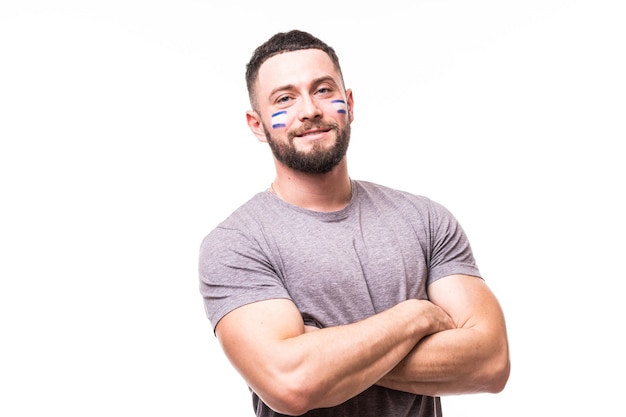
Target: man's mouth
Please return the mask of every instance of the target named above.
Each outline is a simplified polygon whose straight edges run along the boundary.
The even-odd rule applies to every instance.
[[[323,124],[316,124],[308,125],[303,126],[301,130],[297,132],[295,136],[303,138],[312,139],[325,134],[334,129],[332,126]]]
[[[322,134],[326,133],[331,130],[329,129],[324,129],[318,128],[320,129],[313,129],[307,130],[300,134],[299,136],[302,137],[313,136]]]

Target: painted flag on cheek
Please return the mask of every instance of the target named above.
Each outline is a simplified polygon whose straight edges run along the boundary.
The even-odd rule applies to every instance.
[[[275,128],[286,127],[286,123],[287,113],[286,111],[280,111],[273,114],[272,115],[272,128],[277,129]]]
[[[347,113],[346,109],[346,105],[344,100],[332,100],[331,103],[335,106],[337,113],[345,114]]]

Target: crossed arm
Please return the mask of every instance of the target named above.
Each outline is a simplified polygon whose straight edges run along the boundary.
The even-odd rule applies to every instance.
[[[289,300],[268,300],[243,306],[226,315],[218,324],[216,331],[219,340],[230,361],[250,386],[269,407],[283,414],[300,415],[311,409],[338,405],[375,384],[390,388],[419,394],[436,395],[500,391],[506,382],[509,368],[507,341],[503,315],[497,301],[482,280],[474,277],[455,275],[438,280],[429,287],[429,300],[407,300],[390,309],[356,323],[308,332],[295,305]]]
[[[454,328],[424,337],[398,365],[381,379],[377,384],[390,388],[414,393],[434,396],[488,392],[496,393],[504,389],[509,376],[510,366],[507,334],[503,313],[497,300],[483,280],[461,275],[453,275],[434,282],[428,289],[430,300],[448,313],[454,319]]]

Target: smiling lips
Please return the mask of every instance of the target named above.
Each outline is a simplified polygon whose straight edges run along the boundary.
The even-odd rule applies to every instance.
[[[315,129],[307,130],[300,134],[298,137],[307,138],[313,139],[314,138],[322,135],[330,131],[330,129],[324,129],[318,128],[320,129]]]
[[[307,139],[317,139],[334,129],[332,125],[317,123],[312,125],[305,125],[300,131],[296,132],[294,136]]]

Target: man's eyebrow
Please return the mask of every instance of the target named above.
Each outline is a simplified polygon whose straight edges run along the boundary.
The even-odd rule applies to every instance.
[[[314,80],[313,79],[312,85],[318,85],[324,82],[329,82],[333,84],[338,85],[337,81],[331,76],[326,76],[318,78]]]
[[[315,79],[311,81],[310,85],[318,85],[324,82],[329,82],[339,87],[339,85],[336,80],[331,76],[324,76]],[[287,91],[295,89],[295,85],[291,84],[281,86],[277,87],[270,91],[269,97],[271,97],[277,93],[281,91]]]
[[[285,91],[292,90],[296,87],[295,86],[291,84],[287,84],[287,85],[277,87],[270,91],[269,97],[271,97],[277,93],[281,91]]]

